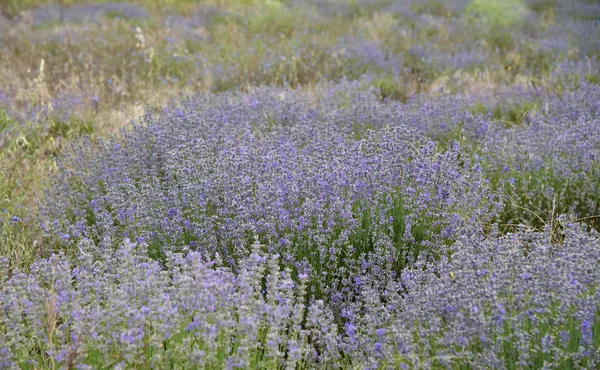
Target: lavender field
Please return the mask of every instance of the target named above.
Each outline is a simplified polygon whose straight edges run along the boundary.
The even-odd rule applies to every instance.
[[[600,3],[592,0],[144,0],[133,1],[51,0],[0,0],[0,369],[600,369]]]

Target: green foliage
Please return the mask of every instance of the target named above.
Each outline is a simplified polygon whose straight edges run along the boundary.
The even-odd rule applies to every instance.
[[[489,49],[494,50],[498,50],[502,53],[507,53],[515,48],[516,43],[512,35],[509,31],[506,30],[498,31],[491,32],[485,36],[486,45]]]
[[[488,107],[481,103],[477,103],[471,108],[471,112],[475,115],[489,115],[491,119],[508,127],[521,126],[528,115],[537,111],[539,107],[537,102],[522,101],[506,106],[497,105],[493,107]]]
[[[407,90],[405,86],[398,82],[391,76],[387,77],[383,77],[377,78],[372,81],[372,86],[379,90],[379,93],[382,101],[387,99],[399,101],[406,102],[407,98]]]
[[[596,73],[597,74],[590,73],[585,76],[586,81],[590,83],[596,84],[600,84],[600,74]]]
[[[8,130],[8,129],[16,127],[17,124],[16,121],[11,118],[8,113],[5,109],[0,109],[0,134],[4,133],[3,132]]]
[[[465,14],[469,22],[474,22],[485,25],[491,29],[504,28],[513,26],[522,22],[527,13],[528,9],[521,0],[472,0],[465,10]]]
[[[297,22],[302,22],[302,16],[294,13],[292,10],[278,2],[272,1],[274,2],[268,2],[264,8],[257,11],[245,21],[247,21],[251,33],[264,33],[283,36],[288,38],[293,36],[294,29]]]
[[[0,256],[8,256],[15,267],[27,267],[39,254],[50,249],[51,241],[41,237],[37,226],[36,207],[44,175],[53,170],[56,165],[53,159],[64,153],[64,141],[72,141],[83,135],[94,135],[94,121],[75,118],[66,121],[53,117],[48,118],[46,125],[39,123],[20,123],[10,117],[5,110],[0,110],[0,160],[0,207],[3,211],[0,215]],[[21,221],[12,221],[16,215]]]
[[[433,16],[450,18],[457,15],[445,6],[443,1],[437,0],[424,0],[426,1],[416,2],[412,4],[412,10],[417,13],[425,13],[433,15]]]
[[[560,237],[561,231],[561,225],[557,220],[560,215],[567,214],[575,215],[578,221],[583,222],[593,227],[600,228],[600,181],[595,179],[597,192],[592,193],[583,190],[589,187],[588,181],[594,181],[594,174],[600,173],[600,165],[590,171],[590,175],[577,178],[566,178],[557,174],[551,168],[542,168],[537,171],[525,171],[511,170],[503,172],[489,172],[488,176],[493,187],[503,194],[504,205],[501,213],[494,222],[500,222],[500,227],[503,232],[511,232],[516,230],[522,225],[533,229],[540,230],[547,226],[551,226],[554,238]]]
[[[56,137],[71,138],[76,136],[87,135],[92,135],[94,132],[94,122],[90,120],[84,120],[75,118],[71,121],[67,122],[59,119],[51,118],[48,131],[48,135],[51,137]]]
[[[423,59],[415,55],[408,53],[410,54],[405,55],[404,62],[404,67],[409,73],[408,77],[413,81],[414,81],[421,87],[422,85],[432,81],[442,74],[447,71],[440,71],[434,63],[429,64]]]
[[[556,0],[536,0],[528,3],[529,8],[533,11],[537,12],[538,13],[543,13],[554,9],[557,5]]]

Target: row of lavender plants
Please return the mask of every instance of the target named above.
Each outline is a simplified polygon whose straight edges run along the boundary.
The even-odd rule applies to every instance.
[[[29,273],[18,272],[9,277],[3,272],[0,288],[1,309],[0,322],[0,365],[4,368],[265,368],[398,368],[409,369],[436,368],[560,368],[564,369],[597,368],[600,362],[600,297],[598,291],[600,252],[598,233],[588,232],[575,225],[567,225],[562,245],[552,244],[549,230],[545,233],[521,232],[504,237],[493,232],[486,240],[478,236],[462,237],[452,246],[452,258],[445,255],[435,264],[421,259],[394,279],[362,271],[353,283],[354,296],[339,315],[325,300],[315,299],[307,290],[308,275],[300,273],[295,279],[292,269],[280,267],[284,256],[268,252],[269,246],[254,243],[248,256],[240,260],[235,272],[223,259],[202,252],[168,253],[163,263],[148,258],[147,245],[126,241],[116,249],[103,248],[83,240],[77,261],[60,254],[34,263]]]
[[[459,232],[462,223],[481,228],[491,219],[501,222],[502,231],[521,224],[537,228],[553,223],[560,214],[569,214],[596,227],[600,210],[600,135],[596,134],[600,118],[600,86],[585,82],[569,82],[569,89],[559,94],[533,88],[510,88],[503,92],[458,95],[420,96],[406,103],[381,100],[380,92],[371,86],[371,80],[326,84],[314,91],[262,88],[250,93],[208,94],[178,102],[156,116],[147,116],[144,124],[119,140],[101,142],[102,150],[87,144],[64,162],[63,180],[47,211],[47,226],[64,235],[102,238],[126,231],[136,238],[149,238],[148,230],[171,235],[161,243],[179,240],[185,235],[186,244],[195,243],[199,235],[219,234],[210,242],[215,248],[223,242],[243,245],[257,232],[289,244],[286,235],[301,216],[306,226],[326,224],[327,244],[339,236],[338,226],[348,231],[362,227],[360,223],[349,225],[346,218],[364,219],[356,214],[368,204],[370,222],[386,225],[385,218],[399,212],[398,218],[427,218],[438,227]],[[220,225],[226,219],[243,219],[243,225]],[[404,235],[404,224],[394,231],[397,237]],[[52,214],[63,223],[53,226]],[[63,216],[75,209],[69,222]]]
[[[89,244],[112,256],[131,240],[144,248],[140,255],[155,260],[157,271],[172,275],[174,258],[206,258],[235,276],[244,276],[249,261],[257,262],[255,242],[272,263],[252,298],[269,301],[269,276],[277,276],[298,289],[303,299],[293,296],[270,301],[287,307],[278,339],[269,345],[270,327],[252,336],[256,353],[248,352],[242,343],[211,349],[207,366],[276,367],[280,365],[318,367],[374,366],[449,367],[487,364],[492,367],[593,366],[598,346],[594,268],[573,269],[582,259],[590,267],[597,263],[597,235],[549,217],[545,232],[520,231],[512,237],[497,236],[490,224],[503,214],[503,186],[516,186],[515,173],[541,196],[547,196],[535,181],[562,183],[574,174],[587,181],[567,203],[598,199],[593,169],[597,169],[597,136],[591,131],[576,138],[581,145],[559,145],[548,138],[597,125],[597,85],[582,85],[559,96],[538,91],[507,91],[509,97],[541,106],[525,113],[522,122],[501,123],[498,117],[511,117],[499,95],[423,97],[408,104],[384,101],[368,83],[354,82],[323,86],[316,94],[297,90],[261,88],[251,93],[206,94],[174,103],[161,113],[148,113],[143,124],[113,140],[80,144],[73,155],[62,160],[62,175],[48,195],[49,202],[43,207],[46,232],[55,236],[58,249],[80,253]],[[325,318],[319,319],[329,337],[316,338],[308,322],[313,304]],[[70,338],[60,361],[68,361],[79,353]],[[129,366],[142,366],[120,351],[113,350],[115,360]],[[590,306],[559,299],[580,285],[572,299],[584,299]],[[556,169],[546,177],[535,178],[534,166]],[[165,342],[189,345],[182,334],[181,341],[162,339],[163,350],[146,352],[166,355]],[[152,326],[136,338],[145,351],[144,338],[158,330]],[[551,221],[561,227],[559,246]],[[226,342],[241,340],[242,334],[230,334]],[[584,248],[584,257],[567,249]],[[569,280],[556,286],[561,273]],[[305,334],[290,334],[288,325]],[[528,140],[502,139],[527,135]],[[560,264],[553,271],[546,261]],[[242,322],[229,323],[241,331]],[[93,363],[94,355],[81,355]],[[517,164],[525,167],[504,169]],[[494,174],[502,178],[489,181]]]

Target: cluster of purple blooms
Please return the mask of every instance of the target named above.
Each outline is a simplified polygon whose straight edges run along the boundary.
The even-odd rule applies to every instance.
[[[551,244],[549,233],[522,232],[506,236],[492,235],[483,240],[480,236],[462,237],[452,246],[452,252],[435,263],[420,259],[394,280],[366,274],[356,278],[356,295],[338,315],[328,302],[307,295],[307,275],[301,274],[294,278],[291,269],[281,269],[281,256],[256,242],[234,273],[218,255],[212,259],[202,252],[168,253],[164,264],[148,258],[147,246],[126,241],[117,249],[100,248],[87,240],[80,243],[77,262],[60,254],[33,264],[28,273],[16,272],[6,276],[7,261],[2,261],[0,284],[0,367],[74,366],[78,368],[112,367],[251,368],[453,368],[457,366],[500,368],[596,368],[600,363],[600,297],[598,288],[600,255],[599,235],[568,224],[562,245]]]
[[[491,94],[485,93],[461,95],[448,95],[431,98],[415,99],[406,105],[398,104],[397,115],[399,122],[409,122],[411,127],[439,142],[451,142],[457,140],[472,150],[482,163],[483,171],[496,190],[503,190],[505,207],[502,222],[521,223],[539,226],[563,213],[569,213],[598,225],[597,216],[600,212],[600,136],[597,131],[600,124],[600,88],[597,83],[564,81],[567,87],[563,93],[549,92],[542,88],[512,88]],[[517,209],[511,205],[515,202],[533,212]]]
[[[143,246],[146,254],[157,260],[157,270],[173,271],[173,253],[216,260],[234,276],[245,273],[251,246],[257,239],[268,256],[278,256],[275,264],[284,278],[301,283],[305,302],[316,303],[330,337],[316,338],[304,331],[303,365],[336,367],[346,360],[365,366],[443,367],[466,363],[513,368],[568,362],[576,366],[591,366],[597,362],[596,316],[594,263],[598,258],[598,237],[570,225],[565,227],[564,244],[554,246],[548,233],[522,231],[512,236],[484,236],[484,229],[501,208],[481,166],[503,166],[515,160],[526,174],[536,154],[543,166],[593,181],[589,166],[597,166],[597,135],[580,136],[578,147],[549,140],[597,125],[597,85],[585,85],[559,96],[526,90],[521,92],[522,101],[537,102],[541,109],[526,113],[525,124],[510,126],[494,121],[492,111],[506,102],[503,97],[446,95],[432,99],[423,97],[409,103],[381,102],[376,90],[363,81],[326,85],[313,92],[263,87],[249,93],[206,94],[174,103],[165,111],[147,115],[142,125],[114,140],[82,144],[63,162],[61,179],[50,192],[43,226],[65,245],[92,244],[104,253],[120,249],[125,237]],[[240,361],[231,346],[227,351],[230,365]],[[286,347],[281,341],[278,361],[287,361]],[[444,144],[444,135],[470,145]],[[473,111],[475,103],[489,107],[489,111]],[[581,193],[593,197],[597,188],[589,187]],[[512,89],[505,97],[518,98],[519,92]],[[309,330],[305,320],[300,330]]]
[[[533,213],[508,207],[502,217],[503,222],[539,225],[536,220],[548,221],[563,213],[570,213],[580,218],[598,215],[600,200],[600,187],[597,180],[600,169],[600,136],[596,134],[599,117],[600,89],[597,84],[582,82],[559,95],[540,88],[509,88],[496,94],[480,93],[416,97],[405,104],[393,101],[383,102],[368,77],[359,81],[325,84],[316,91],[316,101],[309,93],[295,90],[262,88],[252,93],[203,96],[183,103],[150,120],[133,135],[126,133],[125,142],[105,143],[104,154],[89,152],[67,166],[91,174],[83,190],[90,195],[74,197],[87,202],[101,202],[106,192],[111,191],[126,199],[109,206],[115,212],[143,213],[157,224],[150,227],[153,231],[161,223],[183,223],[181,210],[211,207],[221,208],[205,198],[204,205],[172,194],[167,197],[178,201],[160,201],[163,207],[179,214],[162,221],[162,216],[146,214],[145,206],[150,203],[135,192],[127,196],[113,180],[135,182],[146,176],[175,176],[178,180],[164,184],[159,181],[155,185],[163,188],[174,185],[189,198],[191,189],[180,187],[183,182],[194,182],[194,192],[200,194],[220,189],[223,201],[246,196],[255,182],[278,183],[282,190],[254,194],[258,197],[283,198],[302,203],[309,193],[323,197],[328,193],[315,184],[329,182],[343,188],[360,181],[359,162],[378,160],[384,166],[387,155],[403,162],[404,180],[418,178],[413,158],[430,154],[413,152],[415,147],[426,147],[423,136],[438,142],[433,150],[451,150],[455,140],[463,144],[462,150],[474,155],[484,174],[504,196],[505,206],[521,196]],[[394,126],[399,147],[384,155],[357,151],[358,140],[377,141],[380,129]],[[394,186],[402,186],[392,177],[380,177],[379,171],[389,171],[381,165],[371,179],[374,184],[353,194],[344,190],[348,207],[367,196],[365,192],[376,194],[390,193],[390,185],[382,185],[384,179]],[[227,210],[231,216],[248,214],[252,219],[265,214],[264,205],[239,203],[236,208]],[[323,176],[319,168],[327,168],[328,173],[344,173],[346,183],[324,178],[314,180],[303,166],[310,166],[315,176]],[[293,220],[303,212],[286,200],[281,205]],[[259,178],[269,170],[266,161],[280,161],[270,177]],[[463,200],[454,200],[456,204],[475,204],[466,193]],[[322,208],[304,216],[308,219],[324,212]],[[88,219],[82,212],[87,206],[79,205],[79,218]],[[210,148],[201,160],[196,160],[203,148]],[[281,211],[273,211],[272,217],[282,221]],[[215,224],[206,221],[204,228],[215,230]],[[132,208],[131,195],[142,204]],[[64,233],[77,235],[80,231],[61,229]],[[525,106],[527,110],[512,112],[515,106]],[[460,189],[462,179],[450,181]],[[236,239],[244,241],[243,233],[238,232]],[[335,157],[343,157],[345,163],[334,161]],[[322,207],[328,207],[329,200],[322,200]],[[120,205],[128,205],[129,211],[122,210]],[[197,142],[192,144],[188,137],[195,137]],[[221,181],[233,183],[224,188]],[[280,171],[290,174],[281,179]],[[109,188],[98,188],[99,181]],[[149,145],[155,139],[162,143]],[[60,188],[59,193],[72,193]],[[439,190],[429,189],[434,196]],[[256,228],[246,225],[243,230]],[[93,158],[95,163],[82,158]]]
[[[477,234],[499,209],[476,160],[472,162],[458,144],[446,150],[403,125],[388,124],[396,119],[383,103],[361,104],[336,109],[328,103],[311,103],[308,94],[281,89],[262,88],[251,94],[206,95],[186,101],[154,117],[147,117],[145,124],[115,140],[101,143],[101,148],[86,144],[64,163],[61,181],[55,187],[46,208],[46,227],[66,244],[72,244],[83,238],[92,239],[105,248],[121,243],[123,236],[148,244],[158,258],[166,250],[197,250],[220,255],[231,264],[247,254],[247,247],[256,236],[298,271],[310,275],[314,289],[341,300],[339,283],[361,269],[361,260],[367,258],[379,261],[369,267],[375,273],[393,273],[423,252],[434,259],[442,247],[459,233]]]

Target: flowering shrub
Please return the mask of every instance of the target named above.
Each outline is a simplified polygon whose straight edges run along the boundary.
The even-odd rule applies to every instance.
[[[309,275],[317,296],[339,294],[338,283],[366,259],[376,261],[372,267],[395,274],[421,253],[437,259],[458,233],[478,233],[496,211],[496,206],[476,163],[467,159],[458,146],[443,152],[404,126],[386,124],[394,119],[375,109],[379,104],[329,111],[310,107],[302,95],[278,98],[291,92],[284,90],[262,89],[251,95],[229,94],[205,97],[185,102],[180,107],[147,120],[146,125],[126,134],[122,142],[104,142],[102,152],[86,145],[63,164],[64,175],[56,187],[46,209],[49,231],[53,232],[67,245],[87,237],[106,247],[120,244],[124,236],[148,243],[149,253],[156,258],[162,258],[167,250],[199,250],[213,255],[218,252],[231,265],[248,254],[246,247],[256,236],[296,270]],[[367,131],[369,125],[383,128]]]
[[[354,361],[374,367],[398,367],[401,362],[408,368],[446,368],[473,367],[517,369],[522,368],[596,368],[600,359],[600,297],[597,289],[600,278],[597,267],[600,260],[600,243],[597,232],[588,233],[575,225],[566,225],[565,242],[558,245],[551,242],[550,232],[536,233],[523,231],[506,236],[493,235],[488,238],[463,238],[453,245],[452,256],[436,264],[423,263],[415,269],[405,270],[399,281],[387,281],[386,295],[376,295],[380,281],[372,278],[362,281],[360,297],[355,304],[344,311],[345,322],[344,350]]]
[[[569,90],[559,96],[555,96],[543,94],[535,103],[539,108],[522,115],[526,121],[508,128],[491,126],[488,122],[484,126],[486,131],[482,143],[485,149],[482,153],[489,168],[485,171],[492,182],[498,182],[505,195],[505,208],[501,218],[503,223],[524,223],[538,227],[551,222],[559,215],[568,213],[573,214],[592,225],[598,226],[600,210],[600,136],[596,133],[600,117],[600,107],[597,102],[600,95],[599,85],[582,83],[575,89]]]
[[[398,280],[365,275],[355,281],[356,299],[346,306],[338,320],[328,303],[308,297],[304,273],[294,282],[291,269],[280,270],[279,255],[265,252],[270,248],[255,243],[249,256],[241,260],[235,273],[218,257],[211,259],[201,252],[190,252],[185,256],[168,252],[163,266],[147,257],[146,245],[126,241],[115,251],[82,240],[77,262],[59,254],[33,264],[28,273],[18,272],[0,275],[0,364],[4,367],[108,367],[257,368],[338,368],[348,366],[367,368],[439,368],[463,366],[502,368],[595,368],[600,360],[600,298],[598,294],[600,245],[597,233],[589,233],[576,226],[568,226],[563,245],[550,244],[549,234],[522,232],[504,237],[495,235],[483,240],[478,236],[461,238],[452,248],[452,253],[433,265],[421,259],[415,267],[404,271]],[[378,287],[386,287],[382,296]]]
[[[192,252],[185,256],[170,254],[164,270],[156,261],[149,260],[143,245],[137,246],[127,240],[117,251],[101,250],[88,241],[79,245],[82,251],[75,263],[59,255],[35,263],[28,274],[18,272],[9,278],[2,276],[0,292],[0,366],[61,367],[95,368],[99,366],[122,367],[235,368],[277,368],[285,362],[292,369],[297,363],[303,367],[326,366],[338,357],[335,329],[331,316],[321,301],[314,301],[305,314],[306,297],[305,275],[300,276],[300,286],[292,282],[289,270],[279,270],[277,255],[268,256],[256,245],[249,257],[241,262],[238,273],[234,274],[218,260],[208,260],[201,253]]]

